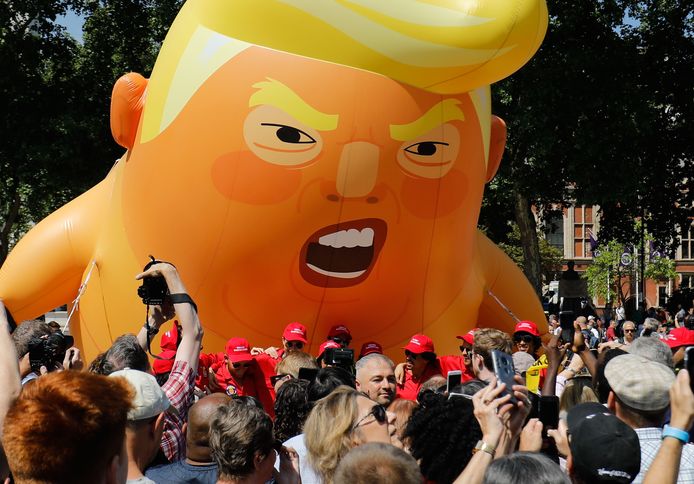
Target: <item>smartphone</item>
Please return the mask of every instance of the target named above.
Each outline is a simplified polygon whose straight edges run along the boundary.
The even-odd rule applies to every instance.
[[[314,380],[318,372],[318,368],[312,368],[303,367],[299,368],[298,378],[302,380],[305,380],[310,382]]]
[[[548,429],[557,429],[559,421],[559,397],[553,395],[551,396],[541,396],[539,404],[539,419],[543,424],[543,436],[545,436]]]
[[[493,362],[495,375],[499,383],[506,383],[506,391],[511,397],[511,402],[518,402],[514,395],[512,388],[516,383],[514,378],[516,373],[515,372],[512,356],[504,352],[497,350],[492,350],[491,356]]]
[[[448,394],[457,386],[461,384],[462,376],[462,370],[452,370],[447,373],[447,380],[446,393]]]
[[[574,331],[574,321],[575,319],[573,311],[562,311],[559,313],[560,325],[562,331],[561,335],[561,339],[566,343],[573,343]]]
[[[686,348],[685,352],[684,363],[684,368],[689,372],[690,378],[690,385],[694,393],[694,346],[689,346],[691,347]]]
[[[547,435],[547,429],[557,429],[559,422],[559,397],[553,396],[541,396],[539,400],[539,420],[543,423],[542,438],[543,442],[541,452],[546,455],[555,462],[559,462],[558,450],[555,441]]]

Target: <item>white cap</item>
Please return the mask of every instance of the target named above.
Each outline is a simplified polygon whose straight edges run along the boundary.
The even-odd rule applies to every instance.
[[[128,421],[136,421],[151,418],[166,411],[171,407],[171,403],[153,375],[140,371],[127,368],[110,374],[109,377],[122,377],[135,389],[135,395],[132,403],[133,405],[127,416]]]

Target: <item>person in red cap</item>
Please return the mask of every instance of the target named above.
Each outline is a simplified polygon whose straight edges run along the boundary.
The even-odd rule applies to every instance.
[[[320,368],[324,368],[328,366],[325,361],[323,357],[326,349],[331,348],[336,349],[340,349],[344,347],[340,344],[331,340],[329,340],[322,343],[319,347],[319,351],[317,356],[316,361]]]
[[[363,344],[359,353],[358,360],[369,354],[377,353],[379,354],[383,354],[383,350],[382,345],[374,341],[370,341]]]
[[[671,330],[669,333],[663,340],[671,349],[673,354],[673,363],[675,367],[680,366],[684,359],[684,355],[687,347],[694,346],[694,330],[687,329],[686,327],[679,327]]]
[[[234,395],[259,397],[253,375],[254,359],[250,352],[250,345],[246,339],[237,337],[233,337],[226,343],[223,363],[218,363],[212,366],[215,371],[216,380],[219,386],[219,391],[225,393],[230,396]]]
[[[531,321],[519,321],[515,327],[513,335],[513,341],[517,351],[521,351],[530,354],[536,359],[538,358],[538,352],[541,347],[541,342],[540,333],[536,324]]]
[[[282,349],[271,347],[264,350],[261,348],[253,348],[251,352],[254,356],[259,369],[258,376],[265,380],[265,386],[271,397],[274,403],[275,395],[274,386],[271,379],[276,373],[276,369],[277,363],[283,359],[289,352],[296,351],[304,351],[308,343],[307,336],[307,330],[305,326],[298,322],[292,322],[285,327],[282,337]],[[274,413],[268,412],[273,417]]]
[[[434,376],[441,375],[441,370],[437,360],[433,342],[428,336],[421,334],[415,334],[404,348],[406,361],[404,366],[405,372],[404,382],[397,385],[396,394],[397,398],[402,398],[412,400],[416,400],[422,384]]]
[[[342,348],[346,348],[350,345],[352,338],[351,333],[347,326],[342,324],[338,324],[331,327],[326,340],[337,342]]]
[[[474,379],[471,356],[472,346],[474,339],[474,334],[479,328],[474,328],[463,335],[455,336],[461,340],[460,350],[461,355],[445,355],[437,357],[437,362],[441,376],[446,377],[449,371],[461,371],[461,382],[466,382]],[[401,363],[396,366],[395,370],[396,380],[402,384],[405,377],[405,364]]]
[[[474,379],[471,356],[472,348],[474,341],[474,334],[479,328],[474,328],[464,334],[455,337],[461,341],[459,348],[462,355],[453,355],[439,356],[438,359],[441,369],[442,375],[446,376],[449,371],[458,370],[462,371],[461,381],[464,382]]]

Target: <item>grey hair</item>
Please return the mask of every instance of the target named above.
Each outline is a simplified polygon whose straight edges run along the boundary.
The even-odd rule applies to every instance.
[[[570,479],[555,462],[542,454],[526,452],[517,452],[499,458],[493,461],[486,470],[484,477],[483,484],[571,484]]]
[[[644,330],[647,329],[652,331],[653,332],[657,332],[658,328],[660,324],[658,320],[654,318],[646,318],[644,321],[643,326]]]
[[[390,358],[385,355],[378,353],[372,353],[363,357],[357,361],[355,367],[357,372],[372,363],[378,361],[386,363],[392,368],[394,368],[394,363]]]
[[[670,368],[674,368],[673,358],[671,349],[654,334],[650,336],[643,336],[636,339],[628,348],[629,353],[641,356],[648,359],[665,365]]]

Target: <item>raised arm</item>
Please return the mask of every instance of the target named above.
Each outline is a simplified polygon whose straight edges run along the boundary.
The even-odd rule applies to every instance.
[[[181,325],[181,340],[175,357],[175,361],[186,361],[195,373],[197,370],[203,334],[202,327],[193,301],[188,294],[185,286],[176,268],[172,264],[161,262],[153,265],[146,271],[137,275],[136,279],[159,276],[164,277],[169,288],[170,298]],[[143,330],[141,330],[137,340],[141,340]]]

